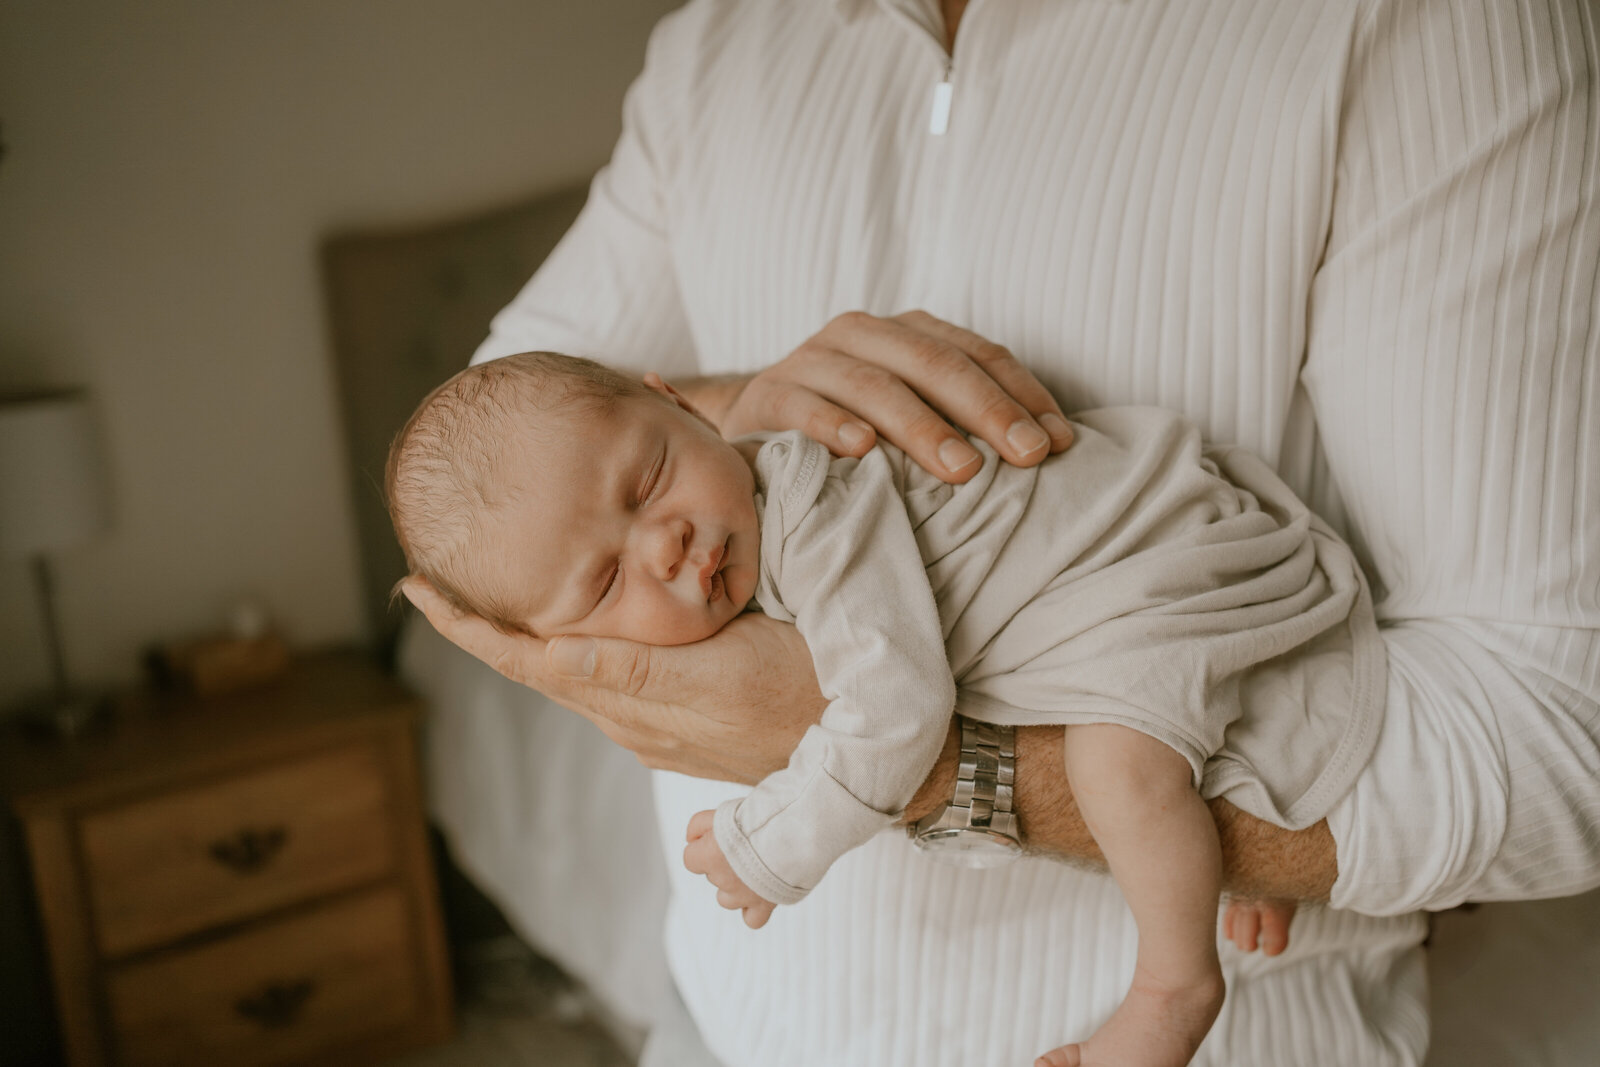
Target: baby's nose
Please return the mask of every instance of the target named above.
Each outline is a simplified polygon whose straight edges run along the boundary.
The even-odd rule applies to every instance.
[[[671,581],[676,577],[686,559],[688,547],[692,536],[692,526],[684,519],[660,524],[655,533],[652,554],[652,567],[660,581]]]

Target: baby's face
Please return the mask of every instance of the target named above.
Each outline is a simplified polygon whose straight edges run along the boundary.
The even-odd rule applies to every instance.
[[[739,452],[671,396],[665,403],[646,396],[619,399],[608,417],[565,417],[542,454],[529,456],[519,476],[532,479],[525,501],[504,509],[488,530],[487,578],[505,590],[525,590],[530,606],[526,623],[539,635],[578,634],[621,637],[655,645],[686,644],[713,634],[746,607],[757,584],[759,535],[752,470]]]

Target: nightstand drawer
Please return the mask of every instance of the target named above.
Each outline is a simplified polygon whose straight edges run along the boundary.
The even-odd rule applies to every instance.
[[[172,792],[83,817],[79,825],[99,946],[105,955],[116,956],[382,876],[393,867],[395,852],[382,756],[365,743],[209,785]]]
[[[107,988],[118,1063],[127,1067],[236,1066],[303,1063],[342,1045],[401,1027],[420,1009],[416,956],[403,892],[385,888],[216,943],[146,962],[125,965],[112,971]]]

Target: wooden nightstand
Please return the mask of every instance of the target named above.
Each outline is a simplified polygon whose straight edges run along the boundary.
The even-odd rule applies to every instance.
[[[365,1064],[448,1036],[452,1026],[448,965],[420,798],[414,734],[419,706],[414,698],[357,654],[306,657],[278,683],[212,701],[139,695],[124,701],[112,728],[71,743],[35,743],[8,737],[0,748],[0,775],[27,842],[67,1056],[73,1066]]]

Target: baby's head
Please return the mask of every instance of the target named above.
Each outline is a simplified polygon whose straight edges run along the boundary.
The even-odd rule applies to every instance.
[[[657,645],[690,643],[713,634],[746,607],[756,588],[759,539],[752,472],[747,462],[680,394],[653,376],[645,383],[591,361],[549,353],[526,353],[467,368],[425,398],[390,447],[385,486],[391,516],[411,572],[425,578],[456,608],[480,615],[505,632],[615,636]]]

